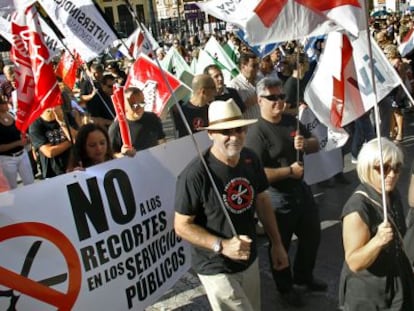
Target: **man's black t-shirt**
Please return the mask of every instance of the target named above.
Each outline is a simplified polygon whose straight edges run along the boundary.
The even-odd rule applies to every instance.
[[[165,138],[165,134],[163,130],[161,121],[155,113],[149,112],[145,112],[140,119],[136,121],[127,120],[128,126],[130,131],[132,146],[137,150],[143,150],[157,145],[159,140]],[[120,152],[123,144],[119,127],[119,123],[116,119],[109,128],[109,135],[113,151],[116,152]]]
[[[296,150],[294,147],[294,140],[297,130],[297,122],[296,118],[290,115],[282,115],[282,120],[278,123],[272,123],[260,117],[257,122],[251,126],[249,128],[246,139],[246,146],[253,150],[258,155],[262,162],[264,167],[272,168],[276,168],[289,166],[296,161]],[[271,186],[285,193],[292,193],[302,181],[295,179],[289,178],[272,183]],[[306,138],[311,136],[304,126],[300,123],[300,134]]]
[[[249,260],[243,263],[233,261],[225,256],[216,254],[208,249],[193,247],[193,267],[198,274],[211,275],[219,273],[235,273],[245,270],[257,258],[257,249],[254,214],[255,210],[255,201],[258,194],[266,190],[268,185],[264,171],[257,156],[250,150],[243,148],[238,165],[233,168],[224,164],[208,151],[204,157],[210,169],[222,199],[236,230],[237,234],[249,236],[253,241]],[[196,158],[188,165],[178,177],[175,204],[175,208],[178,213],[185,215],[195,215],[195,223],[210,232],[225,239],[231,238],[233,234],[208,177],[200,159]]]
[[[188,122],[193,133],[197,132],[197,128],[208,126],[208,105],[202,106],[196,106],[189,102],[188,102],[180,106]],[[178,114],[177,108],[174,108],[173,113],[175,125],[176,129],[178,133],[178,137],[183,137],[189,134],[179,113]]]
[[[50,158],[47,157],[41,152],[39,150],[41,146],[48,144],[57,145],[67,140],[67,139],[63,131],[57,121],[52,121],[48,122],[42,119],[43,118],[39,118],[33,122],[29,129],[29,133],[31,141],[33,146],[39,153],[40,160],[42,169],[43,178],[48,178],[63,174],[66,172],[66,168],[70,152],[70,148],[61,154],[57,156]]]

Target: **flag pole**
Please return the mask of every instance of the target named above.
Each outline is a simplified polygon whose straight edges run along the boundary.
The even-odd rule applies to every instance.
[[[366,2],[362,1],[365,11],[365,18],[367,33],[368,44],[369,62],[369,66],[371,70],[371,76],[375,101],[374,109],[375,127],[377,135],[377,140],[379,152],[380,168],[382,198],[383,212],[384,222],[388,222],[387,208],[387,204],[385,188],[385,177],[383,164],[383,157],[381,137],[380,124],[380,118],[378,104],[376,83],[375,78],[373,57],[371,37],[369,29],[368,17],[368,11],[366,7]]]
[[[220,202],[220,206],[228,222],[231,231],[234,237],[238,235],[230,216],[225,206],[221,195],[219,191],[209,168],[206,162],[201,149],[192,132],[189,124],[176,97],[163,69],[159,61],[155,56],[156,63],[160,70],[162,78],[173,98],[174,104],[177,109],[186,129],[188,132],[195,147],[201,161],[212,184],[215,194]],[[140,22],[138,17],[133,10],[131,5],[128,0],[124,0],[127,7],[131,14],[137,22],[145,37],[146,33],[143,30]],[[150,40],[148,40],[151,46],[152,51],[152,44]]]

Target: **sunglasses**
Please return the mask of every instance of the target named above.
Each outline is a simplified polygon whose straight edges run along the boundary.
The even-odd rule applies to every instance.
[[[385,163],[387,164],[383,164],[383,167],[384,175],[388,175],[391,171],[392,170],[395,174],[399,174],[400,173],[402,164],[400,163],[398,163],[394,166],[391,165],[391,164]],[[377,165],[373,167],[380,175],[381,169],[379,165]]]
[[[146,104],[147,103],[136,103],[131,105],[130,105],[133,110],[140,108],[144,108]]]
[[[277,94],[272,94],[270,95],[260,95],[261,98],[264,98],[270,101],[280,101],[278,100],[282,101],[286,99],[286,94],[281,94],[275,95]]]
[[[230,136],[236,133],[236,134],[240,134],[245,132],[246,131],[246,127],[239,127],[235,128],[229,129],[218,130],[214,130],[215,133],[218,133],[224,136]]]

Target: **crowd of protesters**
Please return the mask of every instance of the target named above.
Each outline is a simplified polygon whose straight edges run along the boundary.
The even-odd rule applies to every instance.
[[[319,39],[306,51],[296,42],[286,42],[271,53],[262,58],[258,56],[234,34],[215,31],[214,35],[219,43],[230,43],[234,48],[240,73],[225,86],[221,69],[214,65],[207,66],[202,74],[196,75],[192,82],[192,96],[179,104],[187,121],[182,120],[176,106],[171,114],[177,130],[176,138],[188,135],[186,121],[191,130],[212,129],[208,113],[210,103],[234,100],[235,111],[241,111],[240,120],[260,119],[246,137],[246,145],[256,152],[261,164],[256,163],[262,172],[259,188],[261,194],[267,185],[272,207],[280,233],[279,246],[288,251],[293,233],[299,237],[299,247],[292,269],[283,264],[282,270],[272,272],[281,297],[288,305],[301,306],[305,303],[300,293],[294,289],[301,286],[311,291],[326,291],[328,285],[313,274],[320,235],[318,207],[314,204],[311,189],[303,180],[304,169],[301,159],[296,158],[297,150],[300,154],[318,151],[318,142],[303,126],[299,127],[299,132],[292,136],[296,128],[296,117],[300,109],[309,109],[304,99],[305,88],[317,66],[319,57],[323,51],[324,39]],[[65,95],[61,106],[47,109],[30,127],[28,133],[19,133],[15,125],[14,73],[12,64],[5,65],[1,60],[0,67],[4,75],[0,76],[0,171],[4,176],[0,184],[9,184],[3,189],[16,188],[20,177],[24,185],[34,183],[34,178],[49,178],[75,170],[83,170],[93,165],[124,156],[133,156],[141,150],[166,142],[166,136],[161,119],[155,114],[145,110],[145,100],[143,91],[136,87],[126,87],[124,107],[127,125],[131,134],[132,146],[127,146],[122,140],[112,98],[114,85],[124,85],[131,63],[128,59],[103,57],[83,66],[85,71],[79,70],[74,89],[60,85]],[[371,20],[371,36],[383,50],[387,58],[397,71],[409,92],[414,92],[414,52],[402,58],[397,48],[413,27],[413,19],[409,16],[390,15],[386,19]],[[405,112],[410,109],[408,96],[402,87],[397,87],[379,103],[381,118],[381,135],[392,141],[392,151],[404,140],[403,124]],[[153,55],[162,61],[168,49],[176,49],[189,64],[210,37],[201,31],[198,35],[178,37],[170,34],[164,38],[162,46]],[[352,162],[357,164],[361,147],[376,135],[371,110],[345,128],[350,133]],[[226,245],[213,245],[198,243],[207,250],[200,252],[209,259],[223,256],[239,259],[236,255],[222,252]],[[248,130],[229,127],[230,131],[209,132],[216,146],[221,144],[219,135],[230,136],[245,136]],[[389,233],[389,227],[376,229],[365,228],[364,235]],[[347,230],[352,227],[349,220],[354,210],[347,205],[344,214]],[[182,221],[187,222],[187,207],[182,206],[177,208]],[[369,263],[355,269],[348,257],[351,271],[369,268]],[[388,237],[377,249],[383,249],[393,237]],[[345,252],[355,251],[355,244],[345,246]],[[393,159],[393,165],[401,164],[402,159]],[[387,172],[398,173],[396,167]],[[220,271],[216,268],[199,271]],[[348,183],[343,177],[337,182]],[[260,233],[260,221],[255,229]],[[368,237],[360,243],[369,243]]]

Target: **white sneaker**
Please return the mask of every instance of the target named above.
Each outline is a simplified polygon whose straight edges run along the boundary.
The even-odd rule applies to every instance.
[[[356,158],[352,157],[351,159],[351,163],[353,164],[357,164],[358,162]]]

